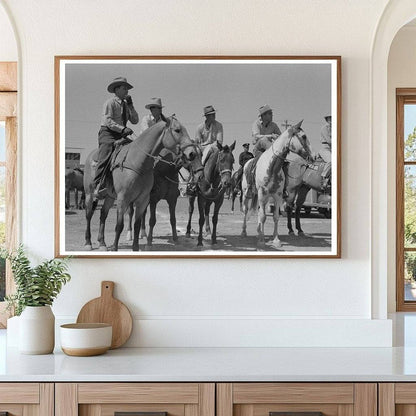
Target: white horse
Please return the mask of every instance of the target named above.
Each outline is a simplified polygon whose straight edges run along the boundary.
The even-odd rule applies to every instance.
[[[274,248],[280,248],[281,244],[278,234],[279,208],[282,202],[284,182],[284,175],[282,171],[282,167],[290,150],[306,159],[312,156],[308,140],[301,127],[302,121],[290,127],[280,135],[260,157],[255,168],[255,190],[252,184],[250,194],[247,179],[249,174],[254,160],[249,160],[244,167],[244,172],[242,180],[243,200],[243,207],[244,217],[241,236],[247,236],[246,228],[248,219],[250,212],[258,208],[258,224],[257,228],[259,244],[264,244],[265,240],[264,235],[264,226],[266,218],[266,205],[269,201],[273,201],[274,205],[273,217],[274,221],[274,227],[273,240],[271,244]]]

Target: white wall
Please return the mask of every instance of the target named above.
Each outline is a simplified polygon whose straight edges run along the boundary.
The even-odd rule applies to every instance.
[[[395,242],[396,224],[395,194],[396,190],[395,182],[396,156],[396,88],[416,88],[416,25],[412,26],[405,26],[396,35],[391,45],[388,63],[388,149],[389,158],[387,162],[388,178],[388,194],[389,196],[387,200],[389,216],[388,231],[388,251],[392,254],[388,256],[388,306],[389,312],[394,312],[396,307],[395,301],[396,291],[396,271],[395,254],[396,246]]]
[[[18,61],[18,52],[17,47],[16,40],[10,20],[6,12],[3,7],[0,7],[0,61]]]
[[[21,40],[21,142],[21,239],[39,257],[52,257],[54,252],[54,89],[53,55],[143,55],[204,54],[305,55],[341,55],[343,59],[342,192],[342,260],[200,260],[74,259],[71,268],[73,279],[55,303],[54,311],[59,318],[72,320],[85,302],[99,293],[99,282],[107,278],[118,283],[117,295],[129,306],[138,323],[132,345],[388,345],[392,339],[389,321],[372,320],[371,240],[370,213],[371,208],[370,65],[372,38],[387,1],[359,0],[346,1],[340,0],[262,0],[191,2],[187,0],[150,2],[131,0],[50,1],[1,0],[10,10]],[[377,317],[384,318],[383,310]]]

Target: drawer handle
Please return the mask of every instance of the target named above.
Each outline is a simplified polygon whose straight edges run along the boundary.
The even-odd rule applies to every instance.
[[[114,416],[167,416],[167,412],[116,412],[115,411]]]
[[[269,416],[324,416],[322,412],[312,412],[314,411],[308,412],[300,412],[294,411],[292,412],[269,412]]]

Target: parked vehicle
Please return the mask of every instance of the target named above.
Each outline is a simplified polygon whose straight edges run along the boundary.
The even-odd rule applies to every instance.
[[[311,214],[312,209],[316,209],[320,213],[326,218],[331,218],[331,195],[327,193],[320,193],[312,189],[311,189],[308,194],[306,199],[303,205],[303,208],[306,214]]]

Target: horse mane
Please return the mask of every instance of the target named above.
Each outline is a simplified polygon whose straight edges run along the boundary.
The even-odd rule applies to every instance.
[[[205,163],[204,170],[204,176],[207,181],[211,183],[213,183],[214,179],[214,175],[218,157],[220,152],[220,150],[216,148],[216,149],[212,151]]]

